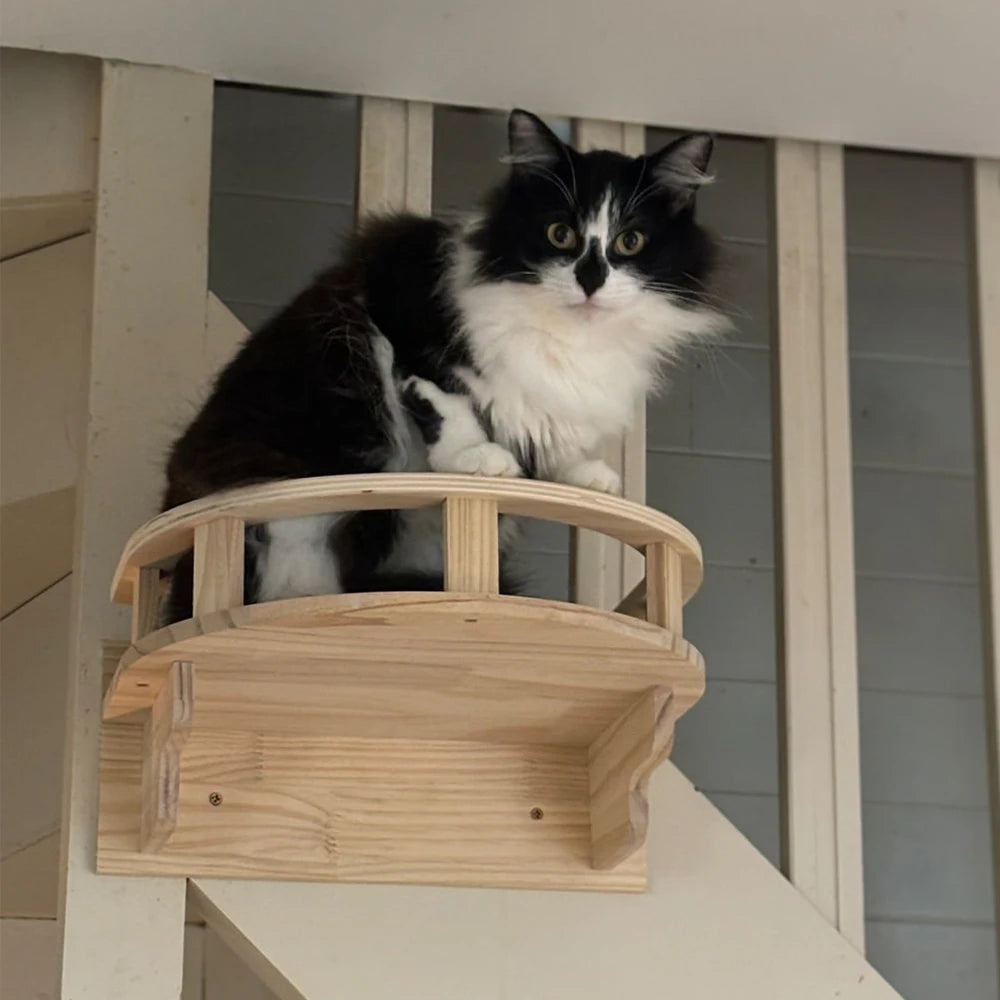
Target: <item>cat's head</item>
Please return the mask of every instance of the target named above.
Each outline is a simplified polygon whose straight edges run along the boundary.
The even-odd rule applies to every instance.
[[[568,310],[586,323],[616,313],[631,313],[666,304],[691,314],[692,328],[718,326],[718,318],[707,306],[707,285],[715,255],[714,241],[694,220],[697,189],[712,179],[707,170],[714,140],[705,133],[686,135],[653,154],[632,157],[609,151],[578,152],[560,140],[537,116],[516,109],[509,118],[509,176],[491,196],[484,213],[466,239],[476,252],[476,278],[483,282],[519,283],[534,287],[552,307]]]

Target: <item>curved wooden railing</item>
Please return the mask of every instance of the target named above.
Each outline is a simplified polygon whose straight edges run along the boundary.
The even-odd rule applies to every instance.
[[[680,633],[682,604],[698,589],[702,579],[702,557],[698,540],[679,522],[656,510],[623,499],[573,487],[541,481],[419,473],[336,476],[282,481],[223,492],[171,509],[139,528],[129,539],[114,576],[112,599],[133,605],[133,639],[154,629],[160,589],[160,564],[193,547],[195,616],[243,604],[243,545],[245,525],[290,517],[350,511],[444,507],[445,590],[488,595],[498,593],[498,514],[507,514],[555,521],[605,534],[644,552],[646,558],[645,609],[647,621]]]

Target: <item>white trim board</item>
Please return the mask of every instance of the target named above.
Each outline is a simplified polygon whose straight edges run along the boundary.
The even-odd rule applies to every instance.
[[[779,688],[783,707],[784,859],[790,879],[855,946],[863,949],[864,923],[854,570],[854,546],[846,305],[843,150],[836,146],[777,139],[773,146],[774,311],[775,339],[773,361],[775,509],[778,545]]]
[[[125,618],[107,599],[112,569],[129,531],[156,511],[159,484],[149,471],[151,455],[161,454],[206,366],[207,250],[213,82],[209,76],[124,64],[104,64],[98,198],[95,229],[94,301],[89,366],[88,406],[79,416],[88,428],[79,483],[67,702],[67,746],[61,851],[62,995],[69,1000],[176,1000],[181,988],[185,894],[184,880],[119,878],[95,875],[103,637],[129,633]]]

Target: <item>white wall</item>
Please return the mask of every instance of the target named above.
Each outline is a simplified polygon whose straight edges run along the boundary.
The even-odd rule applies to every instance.
[[[59,57],[46,53],[4,49],[0,58],[0,144],[3,148],[3,170],[0,176],[0,194],[4,199],[94,191],[99,109],[99,63],[92,59]]]
[[[820,139],[891,147],[996,155],[1000,152],[1000,64],[996,57],[1000,7],[994,0],[906,0],[840,0],[836,3],[777,0],[743,4],[712,0],[682,6],[635,0],[589,5],[567,0],[509,0],[501,4],[457,4],[449,0],[377,0],[367,3],[321,0],[242,0],[238,2],[169,4],[152,0],[7,0],[4,13],[4,43],[192,69],[246,82],[480,106],[537,105],[561,114],[660,124],[700,124],[722,132]]]

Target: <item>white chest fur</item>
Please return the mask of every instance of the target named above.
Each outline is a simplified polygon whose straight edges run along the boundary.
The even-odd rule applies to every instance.
[[[463,373],[478,404],[488,410],[497,440],[511,448],[533,444],[544,474],[593,452],[603,440],[619,435],[629,426],[637,405],[655,385],[659,361],[699,326],[699,314],[678,307],[661,295],[640,295],[621,308],[568,308],[542,286],[505,282],[470,285],[457,291],[456,297],[478,372]]]

